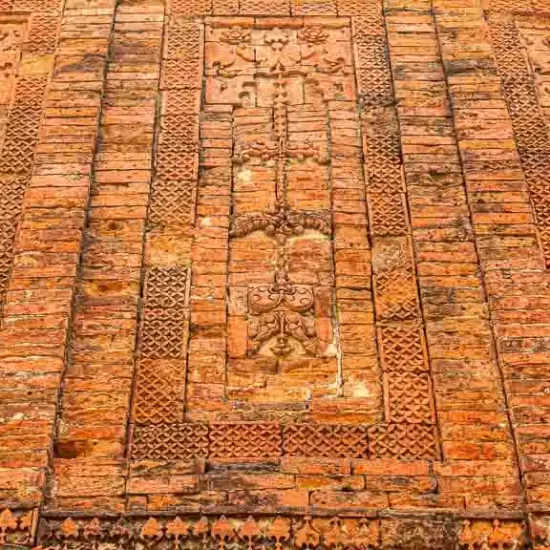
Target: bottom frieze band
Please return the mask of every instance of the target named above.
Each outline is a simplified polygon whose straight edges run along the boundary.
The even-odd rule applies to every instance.
[[[284,550],[296,549],[335,550],[341,549],[372,550],[392,549],[411,550],[523,550],[540,547],[531,543],[526,522],[519,519],[466,519],[449,516],[421,517],[377,517],[245,516],[165,516],[83,517],[74,516],[41,518],[37,523],[37,512],[4,510],[0,515],[0,548],[29,548],[35,545],[42,550]],[[535,541],[545,543],[548,533],[533,533]]]

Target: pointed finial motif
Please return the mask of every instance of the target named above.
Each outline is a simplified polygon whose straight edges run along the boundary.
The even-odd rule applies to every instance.
[[[212,526],[211,530],[211,534],[214,539],[218,541],[220,550],[225,550],[226,543],[232,540],[235,535],[235,531],[230,522],[226,518],[225,516],[221,516],[220,518],[216,520]]]
[[[331,527],[323,536],[324,541],[329,549],[334,549],[339,550],[345,542],[344,534],[342,528],[341,521],[339,517],[334,517],[330,522]]]
[[[262,534],[261,530],[259,526],[252,516],[249,516],[240,529],[238,535],[240,539],[247,541],[248,545],[248,550],[252,550],[252,543]]]
[[[318,532],[312,527],[311,522],[311,517],[309,516],[304,517],[304,522],[300,529],[296,533],[294,543],[295,546],[300,549],[314,549],[319,545],[320,541],[320,536]]]
[[[141,529],[140,533],[140,537],[144,539],[156,539],[160,540],[163,536],[162,526],[156,518],[150,517],[144,524]]]
[[[166,537],[174,539],[175,543],[181,538],[187,537],[190,531],[190,527],[189,523],[185,522],[178,516],[175,518],[166,525]]]
[[[198,522],[194,525],[193,530],[194,535],[201,536],[202,540],[202,544],[203,550],[207,550],[208,542],[209,524],[208,519],[203,515]]]
[[[68,517],[63,522],[60,528],[62,537],[67,538],[77,538],[79,534],[79,527],[72,518]]]
[[[83,533],[84,537],[88,539],[88,538],[97,537],[101,534],[101,526],[100,522],[98,518],[93,518],[90,522],[86,523],[83,528]]]
[[[17,530],[17,520],[15,516],[10,509],[6,508],[0,514],[0,543],[4,544],[6,541],[6,534],[8,530]]]
[[[289,540],[290,536],[290,524],[289,520],[281,518],[280,516],[277,516],[275,520],[271,524],[267,532],[268,538],[276,543],[275,550],[282,550],[282,543]]]

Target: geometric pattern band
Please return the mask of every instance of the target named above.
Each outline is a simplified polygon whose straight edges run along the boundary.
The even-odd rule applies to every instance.
[[[176,423],[141,426],[134,426],[132,446],[132,459],[161,459],[166,460],[202,458],[219,459],[261,459],[288,456],[335,458],[387,458],[409,460],[438,460],[437,436],[434,426],[423,424],[379,424],[370,426],[362,425],[252,423]]]
[[[528,55],[523,45],[526,41],[522,36],[517,24],[512,17],[499,17],[491,16],[489,20],[489,27],[498,70],[501,78],[502,88],[513,127],[519,158],[528,188],[540,242],[547,269],[550,265],[550,129],[538,100],[536,84],[531,74],[541,72],[539,68],[531,69]]]

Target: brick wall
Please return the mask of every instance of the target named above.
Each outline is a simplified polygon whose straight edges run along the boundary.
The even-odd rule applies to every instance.
[[[0,546],[82,549],[337,549],[455,549],[550,548],[550,278],[550,3],[541,0],[157,0],[0,0],[0,511]]]

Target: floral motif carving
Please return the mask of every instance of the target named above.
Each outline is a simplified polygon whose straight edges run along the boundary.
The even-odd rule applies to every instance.
[[[308,232],[317,232],[329,237],[332,231],[329,212],[298,211],[291,208],[288,201],[287,173],[290,162],[324,164],[329,162],[326,149],[306,139],[295,141],[289,138],[287,105],[292,101],[292,89],[298,79],[301,85],[318,82],[315,75],[331,75],[345,73],[350,62],[347,53],[337,41],[329,43],[330,31],[319,25],[306,26],[300,29],[236,26],[217,28],[214,24],[209,30],[210,36],[217,35],[217,41],[208,42],[206,59],[207,73],[217,81],[209,87],[221,86],[220,90],[230,90],[234,84],[230,82],[238,77],[255,82],[254,86],[269,86],[263,101],[269,101],[273,112],[273,131],[270,137],[255,140],[236,147],[233,163],[237,170],[249,163],[273,166],[276,184],[275,210],[242,215],[233,221],[230,236],[238,239],[258,230],[274,239],[277,245],[273,283],[249,287],[248,302],[250,316],[248,349],[250,354],[265,353],[280,357],[288,355],[294,351],[314,356],[319,353],[313,309],[314,305],[314,293],[311,287],[295,283],[289,270],[288,255],[288,240]]]
[[[222,516],[169,517],[133,517],[105,519],[90,518],[42,519],[37,540],[43,549],[86,550],[111,547],[121,550],[182,550],[192,548],[207,550],[249,550],[253,549],[292,550],[302,549],[331,550],[343,549],[358,550],[381,550],[385,548],[455,548],[461,550],[521,550],[528,542],[524,523],[512,520],[465,520],[461,523],[451,517],[443,524],[429,519],[422,522],[403,519],[377,520],[363,517],[261,516]]]
[[[314,548],[320,550],[351,548],[359,550],[370,550],[379,548],[379,521],[360,517],[350,518],[328,518],[265,516],[231,517],[222,515],[211,517],[204,516],[191,518],[171,517],[162,517],[111,519],[88,519],[42,520],[39,535],[39,543],[43,549],[89,550],[97,549],[100,544],[116,547],[120,550],[180,550],[190,548],[217,550],[250,550],[258,548],[281,550]]]
[[[0,547],[12,545],[24,545],[31,544],[36,526],[36,510],[12,510],[6,507],[0,514]]]
[[[230,235],[237,237],[259,230],[276,239],[279,246],[274,284],[251,287],[248,298],[250,311],[254,316],[251,325],[251,348],[253,352],[259,351],[263,343],[276,336],[276,341],[270,350],[277,356],[287,355],[292,349],[289,343],[289,338],[293,338],[301,343],[305,351],[311,355],[315,355],[316,349],[314,319],[306,314],[314,307],[314,297],[312,289],[304,285],[296,285],[291,282],[288,272],[288,264],[285,246],[288,237],[302,234],[307,229],[314,230],[326,235],[330,235],[330,226],[327,215],[316,213],[293,211],[284,204],[279,204],[274,212],[250,215],[236,220]]]
[[[474,521],[464,520],[459,536],[459,548],[462,550],[476,550],[480,549],[493,550],[505,550],[503,549],[518,550],[523,549],[526,542],[525,524],[516,522],[506,522],[496,519],[493,521]]]

